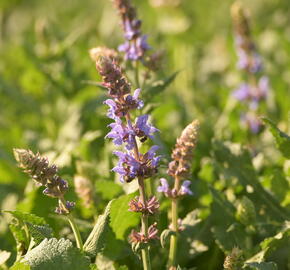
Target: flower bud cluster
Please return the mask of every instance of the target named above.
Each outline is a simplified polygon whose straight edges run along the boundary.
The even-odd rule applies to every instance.
[[[145,142],[148,138],[153,138],[153,134],[158,130],[150,124],[148,123],[149,115],[140,115],[133,123],[130,119],[130,110],[141,108],[144,102],[139,99],[140,89],[135,89],[133,96],[130,94],[131,86],[123,75],[121,69],[114,60],[106,57],[101,57],[97,63],[97,69],[102,76],[104,81],[104,86],[108,88],[108,93],[111,98],[106,100],[105,102],[109,107],[107,116],[115,121],[108,126],[112,129],[106,136],[106,138],[112,138],[115,145],[125,144],[126,152],[116,151],[114,153],[119,159],[118,165],[112,169],[119,174],[121,182],[130,182],[136,178],[141,177],[145,179],[150,177],[156,173],[160,157],[156,155],[157,146],[152,146],[147,153],[135,155],[134,149],[137,147],[136,142],[137,137],[141,143]]]
[[[189,176],[193,154],[195,148],[197,143],[197,136],[199,128],[199,120],[195,120],[186,127],[183,131],[181,135],[177,140],[175,147],[172,152],[172,161],[169,163],[168,174],[173,177],[177,177],[176,176],[184,178]]]
[[[248,82],[242,82],[237,89],[234,90],[233,95],[236,99],[246,104],[248,108],[248,112],[241,116],[241,122],[245,125],[254,133],[258,133],[261,128],[261,122],[258,118],[257,113],[258,108],[261,101],[266,99],[269,91],[269,82],[267,76],[261,76],[260,74],[263,67],[261,58],[256,49],[256,47],[252,39],[248,19],[242,7],[239,2],[236,2],[232,5],[231,12],[234,28],[236,48],[238,59],[237,67],[242,70],[247,74],[249,79]]]
[[[93,204],[93,186],[91,182],[88,178],[81,175],[76,175],[74,178],[74,183],[75,191],[78,197],[82,200],[85,207],[88,208]]]
[[[56,209],[56,212],[60,214],[65,214],[69,213],[74,206],[73,202],[66,201],[64,206],[61,200],[63,200],[64,195],[68,189],[68,183],[64,180],[58,175],[57,176],[58,169],[56,165],[49,165],[48,159],[44,157],[41,157],[39,153],[35,154],[30,150],[22,149],[14,149],[14,155],[19,167],[23,169],[25,173],[29,174],[36,183],[41,186],[46,186],[42,193],[51,197],[61,199],[59,201],[59,205]]]
[[[137,178],[140,190],[144,184],[143,180],[152,176],[157,173],[160,157],[156,153],[158,146],[153,146],[145,153],[140,153],[137,144],[137,139],[139,139],[140,143],[144,143],[148,138],[153,138],[153,134],[158,131],[155,127],[148,123],[149,115],[142,115],[136,118],[135,121],[131,121],[131,111],[135,109],[140,109],[143,105],[143,101],[139,99],[140,89],[136,89],[132,96],[130,92],[131,87],[122,73],[121,69],[113,59],[101,56],[97,62],[96,67],[104,81],[103,85],[108,89],[108,93],[111,98],[104,102],[109,108],[107,116],[115,121],[108,126],[112,129],[106,136],[106,138],[112,138],[115,145],[125,145],[126,152],[116,151],[112,152],[119,158],[118,164],[112,170],[120,175],[120,182],[130,182]],[[147,215],[155,213],[159,207],[159,203],[155,197],[146,200],[146,196],[142,195],[142,200],[141,196],[134,199],[129,203],[130,211],[142,213],[142,219],[147,218]],[[156,224],[152,224],[147,230],[143,225],[142,232],[132,231],[131,238],[132,243],[148,243],[149,240],[157,238],[157,231]],[[126,1],[115,1],[122,10],[127,8]],[[124,19],[127,15],[125,11]]]
[[[148,234],[147,237],[144,233],[133,230],[132,231],[129,237],[131,243],[148,243],[150,240],[159,239],[158,234],[157,224],[155,221],[155,223],[149,226],[148,230]]]
[[[166,179],[161,177],[160,181],[160,185],[157,189],[158,192],[163,192],[165,196],[174,199],[186,195],[191,195],[193,194],[189,187],[191,183],[189,180],[184,180],[190,175],[191,164],[193,156],[193,152],[196,146],[197,142],[197,138],[199,127],[199,120],[195,120],[187,126],[182,132],[181,136],[177,140],[175,147],[172,152],[172,160],[169,164],[168,168],[167,173],[175,179],[174,188],[171,189]],[[180,185],[179,181],[183,181],[181,185]]]
[[[160,205],[156,197],[154,196],[153,196],[148,200],[147,200],[145,204],[141,201],[139,196],[137,196],[129,202],[129,211],[134,212],[138,212],[149,215],[150,214],[152,215],[157,212],[160,206]]]
[[[147,35],[142,35],[141,30],[141,26],[142,22],[137,17],[136,9],[131,5],[131,0],[114,0],[115,5],[118,10],[122,20],[122,25],[124,33],[124,37],[127,41],[125,43],[119,46],[119,51],[124,52],[126,59],[134,61],[143,59],[146,51],[150,48],[147,42]]]

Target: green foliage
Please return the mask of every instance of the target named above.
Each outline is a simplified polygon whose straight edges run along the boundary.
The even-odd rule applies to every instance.
[[[134,183],[120,185],[111,169],[117,163],[111,152],[117,148],[104,138],[110,129],[103,102],[107,97],[105,87],[101,84],[93,62],[89,60],[88,51],[91,47],[106,46],[116,49],[124,40],[117,13],[110,2],[105,0],[62,1],[56,0],[0,0],[0,109],[0,208],[9,211],[0,215],[0,249],[9,252],[2,255],[5,260],[4,269],[114,269],[143,269],[139,257],[133,253],[127,239],[132,228],[139,230],[140,215],[128,211],[128,203],[137,193],[125,195],[136,190]],[[202,124],[192,167],[191,186],[194,196],[180,200],[179,209],[180,224],[178,258],[179,269],[220,270],[226,257],[235,246],[244,251],[244,269],[287,269],[289,265],[289,224],[285,221],[290,219],[289,162],[290,153],[289,132],[289,77],[290,47],[288,42],[290,1],[242,1],[250,15],[251,33],[263,62],[263,73],[269,77],[271,88],[265,105],[258,114],[264,116],[265,128],[258,134],[250,134],[240,122],[243,104],[232,99],[232,92],[240,83],[243,78],[236,66],[236,59],[230,14],[231,0],[220,1],[160,0],[138,1],[132,0],[142,21],[142,32],[147,35],[152,48],[148,53],[164,50],[165,57],[160,71],[150,74],[143,86],[145,70],[140,66],[141,97],[145,102],[144,108],[135,114],[151,113],[150,121],[161,131],[154,138],[162,158],[159,174],[151,180],[153,194],[157,196],[161,204],[159,213],[150,218],[149,222],[158,221],[159,236],[164,248],[157,244],[150,248],[153,269],[165,269],[168,255],[168,240],[170,236],[170,200],[156,192],[159,178],[165,176],[172,149],[183,128],[194,118],[198,118]],[[15,148],[27,148],[43,153],[60,168],[59,174],[69,183],[68,200],[77,202],[74,213],[83,238],[87,237],[84,255],[66,239],[74,239],[66,219],[53,214],[56,200],[43,196],[41,187],[37,188],[16,166],[11,150]],[[92,181],[94,204],[88,208],[78,202],[72,180],[76,174],[84,176]],[[136,89],[132,67],[129,62],[121,62],[132,86],[132,90]],[[17,261],[24,257],[25,263]],[[52,239],[53,235],[62,240]]]
[[[280,151],[285,157],[285,158],[290,159],[290,136],[289,136],[283,132],[270,120],[266,118],[263,118],[263,120],[269,127],[271,132],[275,139],[276,145],[277,147]]]
[[[110,213],[111,205],[113,201],[110,201],[108,205],[106,207],[104,214],[99,216],[97,221],[93,229],[84,244],[84,251],[88,253],[90,256],[95,257],[99,251],[100,252],[103,248],[105,244],[106,238],[106,237],[108,230],[110,218]]]
[[[276,270],[278,269],[276,264],[272,262],[264,262],[260,263],[254,262],[252,263],[248,263],[245,265],[250,266],[245,269],[261,270]]]
[[[50,239],[45,239],[36,247],[28,252],[24,257],[23,261],[28,263],[32,269],[38,270],[59,269],[64,270],[68,269],[73,270],[87,270],[89,266],[89,259],[82,254],[77,248],[73,247],[72,243],[68,240],[62,239],[58,240],[54,238]]]
[[[115,234],[116,238],[121,240],[125,240],[128,235],[130,229],[136,227],[138,224],[140,220],[139,215],[136,214],[128,211],[128,205],[130,200],[136,196],[135,192],[134,194],[123,195],[118,198],[112,202],[111,206],[110,217],[110,225],[112,229],[112,230]]]

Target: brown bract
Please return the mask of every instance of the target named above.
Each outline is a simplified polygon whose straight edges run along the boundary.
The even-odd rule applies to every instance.
[[[195,120],[186,127],[183,131],[181,135],[177,140],[175,147],[172,152],[172,161],[169,163],[168,174],[174,177],[179,176],[184,178],[187,177],[190,171],[193,156],[193,152],[196,146],[197,142],[197,138],[199,127],[199,120]]]

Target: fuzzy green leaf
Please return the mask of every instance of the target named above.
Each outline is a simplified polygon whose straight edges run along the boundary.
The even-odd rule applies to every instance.
[[[144,94],[146,98],[152,97],[159,94],[165,90],[175,79],[176,77],[179,73],[179,71],[177,71],[175,72],[166,78],[162,80],[154,82],[150,88],[145,91],[144,90]]]
[[[99,216],[97,221],[93,229],[87,239],[84,245],[84,251],[88,253],[92,257],[96,256],[98,252],[100,252],[103,248],[105,244],[105,240],[108,230],[110,218],[110,209],[113,201],[110,201],[107,206],[105,210],[104,214]]]
[[[254,262],[250,263],[246,263],[246,266],[249,266],[250,269],[257,270],[278,270],[277,265],[273,262],[263,262],[259,263],[257,262]]]
[[[99,180],[95,182],[96,192],[101,194],[102,198],[106,200],[111,200],[114,198],[115,198],[122,193],[122,187],[119,185],[111,181],[110,182],[105,180]]]
[[[28,262],[32,270],[49,270],[53,269],[64,270],[85,270],[89,269],[89,265],[90,263],[89,259],[82,254],[79,249],[78,249],[73,246],[71,241],[63,239],[58,240],[54,238],[50,239],[44,239],[40,244],[30,251],[24,256],[23,262]]]
[[[289,159],[290,159],[290,136],[283,132],[279,129],[277,127],[272,121],[266,118],[263,118],[263,120],[267,125],[270,129],[271,132],[275,139],[276,145],[277,147],[284,156],[285,157]]]
[[[44,219],[44,218],[34,215],[35,214],[26,213],[18,211],[2,211],[5,212],[12,214],[15,218],[24,223],[28,222],[29,223],[36,225],[45,225],[46,223]]]
[[[111,220],[110,225],[112,229],[115,234],[117,239],[124,240],[129,232],[129,229],[134,227],[138,225],[140,219],[138,214],[128,211],[129,206],[128,205],[130,200],[136,196],[135,192],[134,194],[123,195],[121,196],[117,199],[112,202],[110,214]]]
[[[52,236],[52,229],[47,225],[35,225],[27,222],[26,224],[30,233],[34,240],[37,244],[41,242],[43,239],[47,238],[51,238]]]
[[[233,247],[239,247],[242,249],[246,248],[245,238],[245,234],[243,226],[235,221],[235,210],[234,206],[221,195],[216,189],[210,188],[213,198],[213,202],[211,206],[212,220],[213,224],[212,228],[212,232],[215,238],[217,243],[221,249],[225,252],[230,252]]]
[[[237,179],[240,185],[244,187],[246,191],[250,186],[253,192],[247,196],[252,200],[256,207],[261,207],[266,210],[267,216],[277,221],[282,221],[287,220],[290,216],[286,209],[282,208],[276,198],[272,196],[269,192],[264,189],[259,180],[256,172],[252,164],[251,156],[247,150],[242,149],[240,145],[236,145],[224,143],[217,141],[213,141],[213,153],[216,164],[217,171],[221,174],[224,179]],[[257,213],[260,210],[257,208]]]

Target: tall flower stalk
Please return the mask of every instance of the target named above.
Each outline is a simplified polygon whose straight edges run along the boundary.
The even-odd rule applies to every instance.
[[[120,181],[127,184],[137,178],[139,189],[139,195],[130,202],[129,207],[130,211],[141,213],[141,232],[133,230],[130,236],[132,244],[133,250],[141,249],[143,264],[144,269],[151,269],[149,249],[149,242],[154,239],[158,238],[157,234],[156,223],[149,226],[148,221],[148,216],[155,213],[159,207],[159,203],[155,197],[147,198],[145,190],[145,179],[152,177],[157,173],[157,169],[160,156],[156,155],[157,146],[152,146],[149,151],[143,154],[138,147],[138,143],[144,143],[148,138],[152,138],[157,129],[148,123],[149,115],[142,115],[133,120],[132,111],[143,107],[143,101],[139,99],[141,89],[137,89],[131,95],[131,86],[123,74],[121,68],[114,59],[104,56],[100,56],[96,63],[96,67],[103,79],[103,84],[108,90],[109,99],[103,102],[109,106],[107,116],[115,121],[108,126],[112,129],[106,136],[106,138],[112,138],[114,145],[124,145],[125,151],[117,151],[113,152],[119,159],[118,164],[112,170],[120,175]]]
[[[76,203],[67,201],[64,196],[68,189],[68,183],[57,174],[58,170],[57,166],[53,164],[49,165],[48,159],[44,157],[41,157],[39,153],[35,154],[32,151],[23,149],[14,149],[14,155],[19,167],[24,170],[24,172],[31,176],[32,179],[40,186],[44,186],[43,194],[53,198],[58,198],[58,205],[54,211],[58,214],[65,215],[67,218],[70,224],[74,234],[78,248],[82,250],[83,248],[83,244],[81,236],[78,228],[71,213],[71,211]]]
[[[136,61],[136,67],[135,65],[136,75],[138,72],[138,60],[142,60],[146,52],[151,47],[147,43],[147,35],[142,34],[141,30],[142,20],[138,19],[136,9],[132,5],[130,0],[113,0],[118,11],[120,15],[122,23],[122,27],[124,32],[125,43],[119,46],[119,51],[125,53],[125,59],[127,60]]]
[[[242,114],[241,119],[243,123],[247,126],[252,133],[257,133],[261,130],[262,124],[258,117],[258,112],[260,108],[261,101],[266,100],[269,91],[268,78],[261,74],[263,67],[261,58],[257,51],[256,46],[252,38],[248,19],[245,12],[239,2],[235,2],[232,6],[231,11],[234,29],[236,49],[238,60],[237,67],[242,70],[245,76],[245,81],[241,83],[239,87],[232,93],[234,97],[245,104],[247,108],[246,112]]]
[[[178,233],[180,229],[179,227],[178,208],[178,203],[181,198],[185,195],[191,195],[193,194],[189,187],[191,182],[188,180],[186,180],[189,176],[191,169],[191,164],[193,157],[193,153],[196,146],[199,126],[199,120],[195,120],[187,126],[183,131],[181,135],[177,140],[175,147],[172,152],[172,160],[169,164],[169,167],[167,172],[174,180],[174,185],[172,189],[170,188],[168,182],[164,177],[160,179],[161,184],[156,191],[163,192],[165,196],[171,199],[171,213],[172,223],[171,228],[174,232],[170,239],[170,245],[168,265],[171,269],[176,269],[177,265],[177,260],[176,256],[177,250]]]

